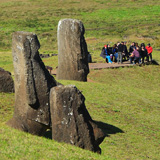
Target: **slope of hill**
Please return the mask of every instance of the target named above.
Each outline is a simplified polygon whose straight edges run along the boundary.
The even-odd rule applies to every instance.
[[[106,134],[108,135],[100,146],[102,150],[102,155],[83,150],[74,146],[57,142],[45,137],[39,137],[35,136],[9,128],[5,123],[12,117],[14,109],[14,94],[4,93],[0,93],[0,159],[6,160],[9,159],[26,160],[63,159],[88,159],[92,160],[99,159],[105,160],[144,159],[153,159],[158,160],[160,156],[159,149],[160,151],[160,86],[160,66],[149,65],[148,66],[128,68],[124,68],[104,70],[91,70],[89,76],[90,82],[62,81],[58,81],[65,85],[70,84],[76,85],[82,92],[86,99],[85,103],[90,114],[94,120],[98,121]],[[109,1],[103,0],[19,0],[0,0],[0,67],[11,72],[14,78],[13,66],[11,52],[12,33],[20,30],[33,32],[37,34],[41,45],[40,53],[57,53],[57,25],[59,20],[63,18],[74,18],[82,21],[86,29],[85,37],[94,62],[103,61],[99,56],[102,46],[107,43],[113,45],[116,41],[126,40],[129,44],[133,41],[140,42],[151,43],[154,48],[159,48],[160,39],[160,11],[159,9],[160,1],[154,0],[111,0]],[[44,63],[55,68],[58,64],[57,55],[43,60]],[[160,58],[159,51],[153,51],[153,59],[156,59],[160,64]]]
[[[52,0],[22,0],[0,0],[0,9],[1,7],[0,16],[0,50],[10,50],[11,46],[11,36],[13,32],[18,31],[28,31],[35,32],[39,36],[41,43],[41,51],[57,51],[57,27],[59,19],[68,18],[73,18],[81,20],[84,24],[86,31],[85,37],[88,39],[88,46],[92,53],[93,52],[100,47],[105,43],[109,43],[112,45],[116,42],[121,40],[125,40],[129,42],[136,41],[140,43],[143,42],[150,42],[154,47],[158,47],[160,42],[159,38],[160,28],[160,12],[159,8],[160,2],[155,0],[151,1],[147,0],[128,0],[130,1],[122,0],[112,0],[108,1],[104,0],[99,1],[97,0],[58,0],[60,1]]]

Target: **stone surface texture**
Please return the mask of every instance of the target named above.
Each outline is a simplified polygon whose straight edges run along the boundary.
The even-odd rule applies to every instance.
[[[40,45],[37,37],[35,34],[27,32],[13,32],[12,47],[12,51],[14,68],[15,84],[15,108],[13,118],[6,123],[10,126],[23,131],[38,135],[44,135],[48,128],[52,129],[52,138],[60,142],[65,142],[94,152],[101,153],[99,145],[103,140],[105,138],[105,134],[103,132],[92,119],[88,112],[84,103],[85,99],[83,95],[74,85],[64,86],[55,81],[55,80],[49,73],[41,59],[38,52]],[[77,30],[79,36],[82,36],[83,26],[79,21],[74,21],[72,30]],[[80,63],[80,73],[86,74]],[[76,60],[80,60],[77,55],[71,53],[71,55],[76,57]],[[79,75],[75,77],[84,77]],[[72,43],[76,43],[73,40]],[[77,43],[81,45],[81,42]],[[81,49],[87,49],[82,47]],[[78,48],[78,53],[80,53]],[[77,71],[73,69],[72,71]]]
[[[87,81],[87,76],[89,72],[88,61],[88,51],[86,42],[84,36],[85,30],[82,22],[78,20],[72,19],[62,19],[64,20],[60,20],[58,24],[58,31],[57,35],[58,41],[58,64],[57,79],[73,80],[82,81]]]
[[[85,99],[81,92],[73,85],[64,86],[60,85],[59,86],[52,88],[50,94],[50,107],[51,111],[52,127],[52,138],[60,142],[64,142],[75,145],[84,149],[100,153],[101,151],[99,145],[103,140],[105,136],[101,129],[95,124],[88,112],[84,103]]]
[[[14,82],[11,76],[11,73],[7,71],[3,70],[5,69],[0,68],[0,92],[14,92]]]
[[[12,46],[12,51],[14,67],[15,85],[15,106],[14,115],[12,119],[7,123],[11,126],[18,129],[34,134],[38,135],[42,135],[45,131],[51,124],[50,114],[49,93],[51,88],[57,85],[57,83],[54,78],[50,75],[40,57],[38,52],[40,45],[37,37],[35,34],[28,32],[24,32],[20,31],[22,32],[17,32],[13,33]]]

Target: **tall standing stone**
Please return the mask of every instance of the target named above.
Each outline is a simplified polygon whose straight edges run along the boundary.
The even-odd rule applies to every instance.
[[[59,21],[58,28],[57,39],[58,37],[58,64],[57,79],[73,80],[82,81],[87,81],[87,74],[89,73],[88,60],[88,54],[87,45],[84,36],[85,30],[82,22],[74,19],[64,19]]]
[[[18,129],[34,134],[38,135],[42,135],[49,126],[51,122],[50,117],[50,113],[49,92],[52,87],[56,86],[56,82],[54,79],[49,73],[41,59],[38,52],[40,45],[36,35],[32,33],[26,32],[16,32],[13,34],[12,45],[12,51],[14,67],[15,83],[15,106],[14,115],[12,119],[7,123],[11,126]]]

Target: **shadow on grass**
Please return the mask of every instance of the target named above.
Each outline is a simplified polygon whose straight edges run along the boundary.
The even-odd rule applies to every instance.
[[[159,65],[159,64],[156,60],[152,60],[152,64],[155,65]]]
[[[98,128],[100,128],[103,132],[105,135],[105,137],[109,137],[110,134],[123,133],[124,133],[124,131],[120,129],[119,128],[109,124],[102,122],[93,120],[94,123],[97,124]],[[50,128],[49,130],[47,130],[44,136],[45,138],[52,139],[52,132]]]
[[[103,122],[97,121],[94,120],[94,121],[97,125],[104,133],[106,137],[109,137],[109,134],[124,133],[124,131],[119,128],[109,124]]]

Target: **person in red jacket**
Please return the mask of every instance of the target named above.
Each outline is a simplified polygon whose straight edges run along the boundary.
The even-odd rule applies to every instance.
[[[153,48],[150,46],[150,42],[146,47],[148,53],[147,60],[149,63],[149,56],[150,58],[152,63],[152,54]]]

